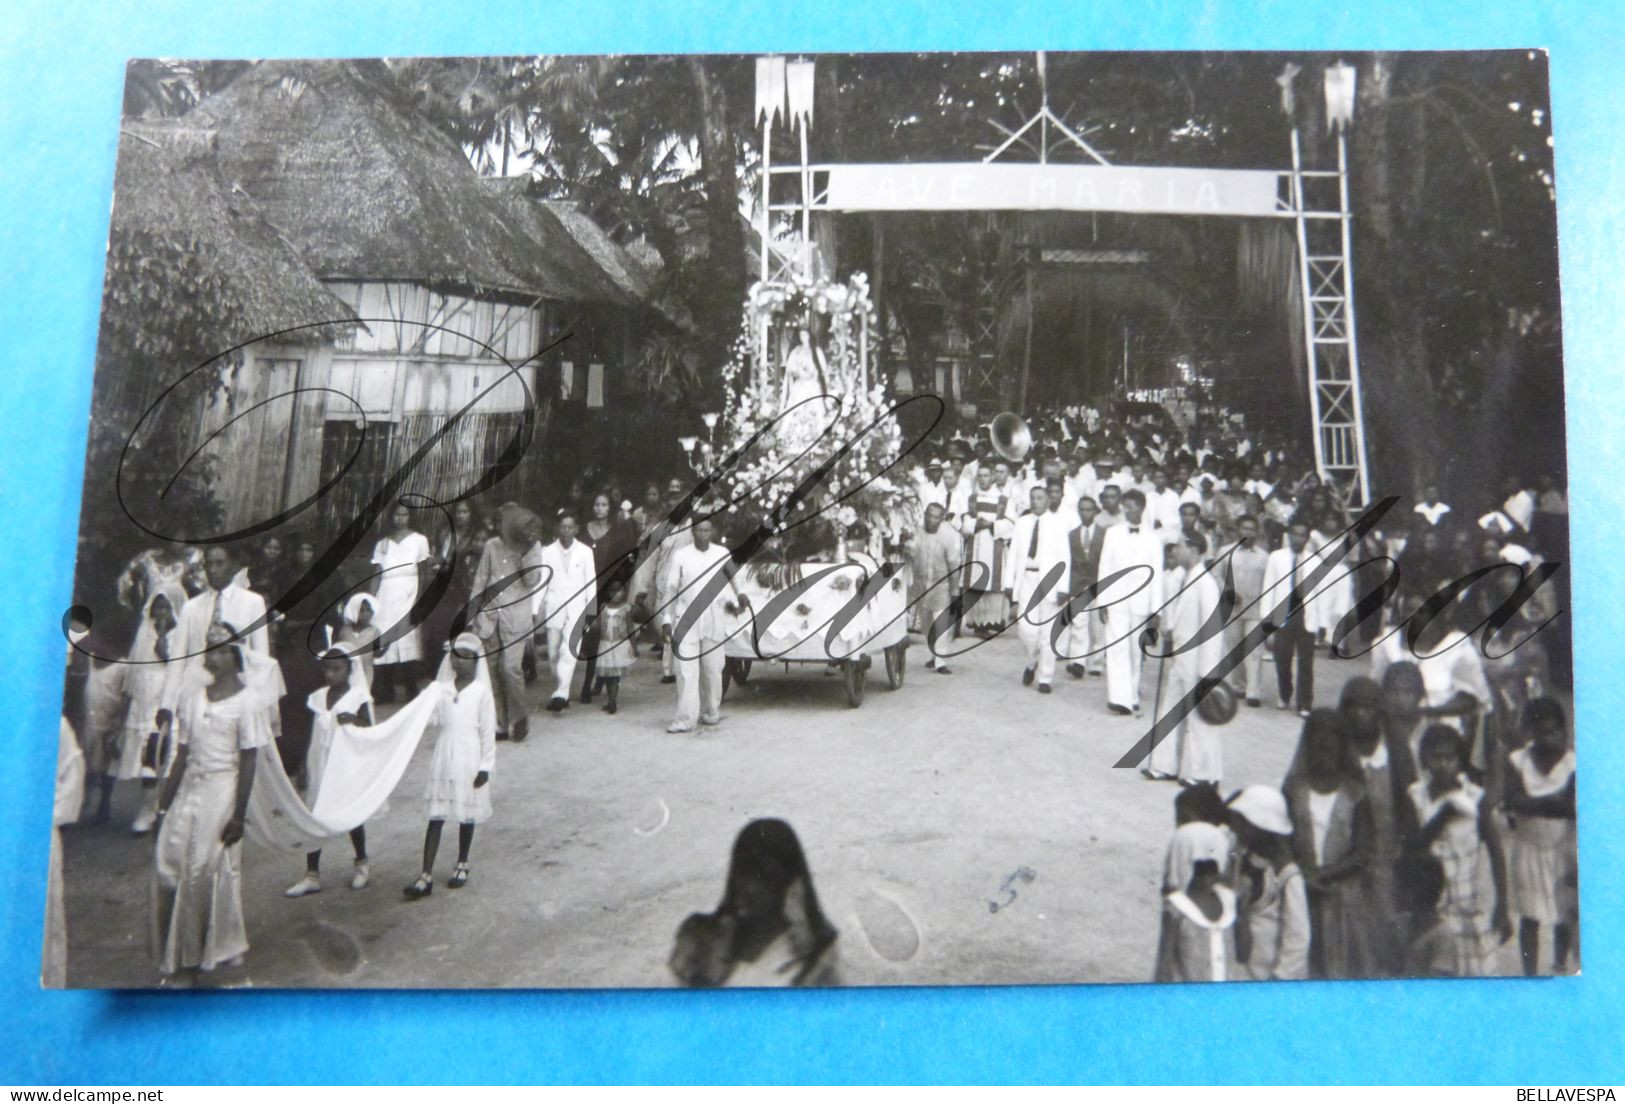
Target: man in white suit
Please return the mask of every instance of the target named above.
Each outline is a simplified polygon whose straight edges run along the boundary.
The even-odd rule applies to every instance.
[[[545,626],[550,665],[556,684],[547,707],[549,712],[560,712],[569,706],[570,690],[577,659],[571,640],[576,624],[589,613],[594,594],[595,562],[592,550],[576,539],[578,522],[574,514],[569,511],[559,514],[555,541],[542,547],[541,557],[547,581],[537,597],[539,622]]]
[[[217,545],[207,549],[203,560],[208,588],[188,600],[181,610],[176,633],[184,660],[183,672],[202,670],[209,629],[215,623],[228,625],[239,634],[238,638],[248,651],[270,660],[268,625],[263,623],[249,629],[266,617],[267,607],[262,596],[233,582],[241,566],[228,547]],[[285,689],[280,669],[273,660],[265,669],[262,677],[270,681],[256,688],[267,694],[266,719],[273,733],[280,739],[281,731],[279,701]],[[168,710],[160,709],[156,718],[160,727],[174,720]],[[379,626],[381,631],[387,631],[391,626]]]
[[[691,522],[686,521],[680,525],[672,523],[661,542],[653,547],[646,547],[633,577],[630,593],[636,602],[655,611],[663,609],[671,597],[667,588],[671,558],[676,551],[692,544]],[[662,668],[661,684],[670,684],[676,681],[675,661],[670,651],[661,646]]]
[[[1261,542],[1258,519],[1247,514],[1237,521],[1238,541],[1215,556],[1214,563],[1224,580],[1224,586],[1234,594],[1232,615],[1225,634],[1225,650],[1230,651],[1257,626],[1263,615],[1263,605],[1259,600],[1270,553]],[[1246,704],[1258,708],[1262,699],[1262,667],[1263,651],[1262,647],[1252,649],[1244,660]]]
[[[1069,587],[1070,559],[1069,528],[1063,515],[1050,510],[1049,493],[1043,485],[1034,485],[1030,492],[1031,511],[1017,520],[1011,540],[1011,567],[1013,614],[1018,617],[1018,633],[1027,658],[1022,685],[1031,685],[1037,678],[1039,693],[1050,694],[1057,656],[1050,642],[1050,623],[1058,616]]]
[[[242,642],[246,648],[263,656],[270,657],[268,626],[264,624],[245,632],[252,625],[266,616],[266,605],[262,596],[232,582],[240,567],[232,553],[226,546],[216,545],[207,549],[203,561],[208,588],[186,602],[179,616],[179,635],[187,668],[201,668],[210,625],[217,622],[227,624],[242,634]],[[386,631],[392,626],[379,626],[381,631]]]
[[[1208,545],[1202,534],[1186,531],[1172,551],[1180,570],[1167,576],[1171,597],[1160,648],[1171,653],[1193,642],[1217,609],[1220,594],[1218,584],[1204,562]],[[1218,733],[1193,709],[1151,750],[1149,766],[1141,772],[1153,781],[1177,777],[1182,783],[1217,782],[1222,778],[1222,754]],[[1215,632],[1193,649],[1159,661],[1168,665],[1159,708],[1167,711],[1192,691],[1222,659],[1223,632]]]
[[[725,604],[731,600],[740,609],[747,603],[733,586],[730,553],[720,542],[712,543],[713,524],[709,519],[700,519],[692,526],[692,542],[672,553],[669,578],[670,604],[661,610],[663,641],[676,656],[677,713],[666,731],[676,733],[693,731],[696,724],[717,725],[722,719],[720,711],[724,657],[722,642],[727,632]],[[707,603],[696,619],[674,638],[674,628],[683,624],[685,615],[696,601]],[[707,600],[707,591],[711,576],[721,570],[730,581]]]
[[[1166,546],[1178,543],[1181,528],[1180,510],[1181,500],[1179,492],[1170,486],[1166,470],[1160,466],[1151,469],[1150,476],[1152,488],[1147,494],[1145,517],[1156,531],[1159,538]]]
[[[1157,612],[1163,601],[1163,571],[1164,543],[1144,517],[1146,501],[1143,492],[1132,488],[1121,495],[1123,523],[1108,529],[1102,545],[1099,574],[1102,581],[1121,571],[1141,568],[1107,586],[1097,597],[1095,604],[1101,611],[1107,640],[1106,665],[1108,709],[1115,714],[1128,715],[1139,712],[1142,657],[1139,638],[1143,628],[1156,626]]]

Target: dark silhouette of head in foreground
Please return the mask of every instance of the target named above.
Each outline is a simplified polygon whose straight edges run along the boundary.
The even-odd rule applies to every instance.
[[[715,987],[725,984],[739,962],[754,962],[781,936],[787,936],[791,957],[779,969],[789,985],[802,986],[825,980],[837,934],[820,909],[803,850],[791,826],[779,819],[758,819],[747,824],[735,839],[723,898],[713,912],[689,914],[678,929],[668,965],[683,984],[695,987]]]

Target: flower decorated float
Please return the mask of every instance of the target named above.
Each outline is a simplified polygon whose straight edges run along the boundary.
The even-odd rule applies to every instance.
[[[750,290],[740,339],[724,372],[728,398],[711,446],[717,458],[730,458],[718,489],[728,504],[730,531],[760,534],[760,547],[739,570],[734,582],[750,606],[734,612],[736,633],[727,646],[729,680],[744,681],[754,661],[835,663],[843,674],[849,704],[860,705],[873,655],[882,655],[890,686],[902,685],[905,664],[907,584],[900,564],[884,564],[884,548],[899,490],[892,477],[901,469],[902,438],[884,383],[870,368],[869,349],[874,316],[865,276],[857,274],[844,283],[826,279],[759,282]]]

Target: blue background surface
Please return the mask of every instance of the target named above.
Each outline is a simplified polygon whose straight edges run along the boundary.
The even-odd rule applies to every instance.
[[[1625,21],[1595,3],[1276,2],[1134,5],[1004,0],[994,6],[919,0],[646,4],[608,2],[336,5],[291,0],[255,7],[211,0],[146,3],[138,15],[76,0],[13,0],[0,15],[0,231],[6,275],[0,300],[0,499],[5,508],[0,735],[11,806],[0,824],[0,1000],[4,1005],[0,1082],[49,1084],[205,1082],[759,1080],[1267,1081],[1567,1083],[1620,1080],[1625,1043],[1622,1009],[1620,746],[1607,718],[1620,715],[1619,647],[1610,612],[1625,608],[1625,574],[1617,569],[1624,487],[1620,371],[1621,132],[1617,68]],[[216,57],[893,49],[1035,49],[1312,49],[1549,47],[1561,225],[1581,751],[1581,846],[1586,976],[1570,980],[1207,986],[787,992],[44,994],[37,984],[61,664],[60,615],[68,600],[124,63],[129,56]]]

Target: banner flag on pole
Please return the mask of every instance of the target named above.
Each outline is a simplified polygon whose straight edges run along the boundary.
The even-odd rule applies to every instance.
[[[1281,90],[1281,106],[1283,111],[1290,119],[1293,115],[1295,106],[1294,83],[1296,78],[1301,71],[1301,66],[1289,61],[1284,67],[1281,74],[1277,76],[1276,81]]]
[[[803,59],[787,63],[785,70],[785,83],[788,100],[788,120],[793,123],[804,118],[808,125],[812,124],[813,115],[815,62]]]
[[[756,58],[756,105],[755,118],[759,123],[765,115],[770,122],[775,122],[784,110],[786,91],[786,61],[781,55]]]
[[[1341,61],[1326,68],[1325,75],[1325,90],[1328,130],[1334,130],[1349,125],[1352,121],[1355,105],[1355,93],[1356,71],[1354,67]]]

